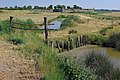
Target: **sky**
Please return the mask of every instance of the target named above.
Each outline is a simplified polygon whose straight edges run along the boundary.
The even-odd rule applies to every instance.
[[[120,0],[0,0],[0,7],[7,7],[5,6],[9,7],[12,6],[13,8],[16,4],[18,6],[22,6],[26,5],[26,6],[30,5],[35,6],[48,6],[52,4],[53,5],[58,5],[59,4],[71,6],[74,5],[78,5],[82,7],[83,8],[88,8],[103,9],[119,9],[120,11]]]

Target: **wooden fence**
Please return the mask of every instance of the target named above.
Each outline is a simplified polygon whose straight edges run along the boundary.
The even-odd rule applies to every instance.
[[[72,50],[73,48],[77,48],[85,45],[88,43],[87,40],[87,36],[83,35],[81,35],[77,37],[74,39],[72,39],[72,38],[69,34],[68,39],[67,41],[48,41],[48,30],[47,25],[55,25],[53,24],[49,24],[47,23],[47,19],[48,18],[44,17],[44,23],[42,24],[33,24],[36,25],[45,25],[44,29],[32,28],[27,28],[29,29],[23,28],[22,28],[14,26],[14,24],[22,25],[27,26],[34,26],[31,24],[26,24],[15,22],[14,23],[13,18],[14,17],[10,16],[10,25],[9,30],[12,28],[16,29],[25,30],[44,30],[45,32],[45,43],[52,48],[53,53],[54,52],[54,48],[57,48],[59,53],[62,52]]]
[[[85,35],[81,35],[77,37],[74,39],[73,40],[69,34],[68,39],[67,41],[54,41],[54,42],[52,41],[48,41],[48,46],[50,46],[51,47],[53,52],[54,52],[54,48],[57,48],[59,53],[66,51],[72,50],[72,49],[84,46],[88,44],[88,39],[87,41],[88,37]]]
[[[23,30],[44,30],[45,32],[45,41],[47,45],[48,39],[48,30],[55,30],[53,29],[48,29],[47,26],[50,25],[55,25],[53,24],[48,24],[47,18],[45,16],[44,19],[44,23],[40,24],[27,24],[16,22],[13,21],[13,17],[11,15],[10,18],[10,22],[9,33],[11,29],[11,28]],[[34,28],[23,28],[15,26],[14,25],[16,24],[24,26],[35,26],[39,25],[40,26],[44,25],[45,26],[44,29]]]

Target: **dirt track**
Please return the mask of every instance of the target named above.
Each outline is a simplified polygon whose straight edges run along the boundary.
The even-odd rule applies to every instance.
[[[18,52],[13,50],[13,46],[14,48],[15,46],[6,42],[0,41],[0,80],[38,80],[37,77],[41,76],[39,75],[38,74],[35,68],[35,61],[31,59],[26,59],[21,56],[20,56]]]

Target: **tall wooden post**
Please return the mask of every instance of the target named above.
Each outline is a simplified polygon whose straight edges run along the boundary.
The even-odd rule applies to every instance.
[[[12,26],[12,22],[13,18],[14,17],[10,16],[10,25],[8,29],[9,33],[10,31]]]
[[[45,41],[47,45],[48,38],[48,34],[47,23],[47,19],[48,18],[44,17],[44,21],[45,29],[44,27],[45,31]]]
[[[62,41],[62,52],[64,52],[64,41]]]
[[[70,43],[71,42],[67,41],[67,51],[71,50],[70,49]]]
[[[82,47],[83,45],[83,35],[80,35],[80,43]]]

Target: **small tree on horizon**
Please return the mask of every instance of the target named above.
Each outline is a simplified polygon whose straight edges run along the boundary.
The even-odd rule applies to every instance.
[[[53,5],[51,5],[47,7],[48,10],[53,9]]]

